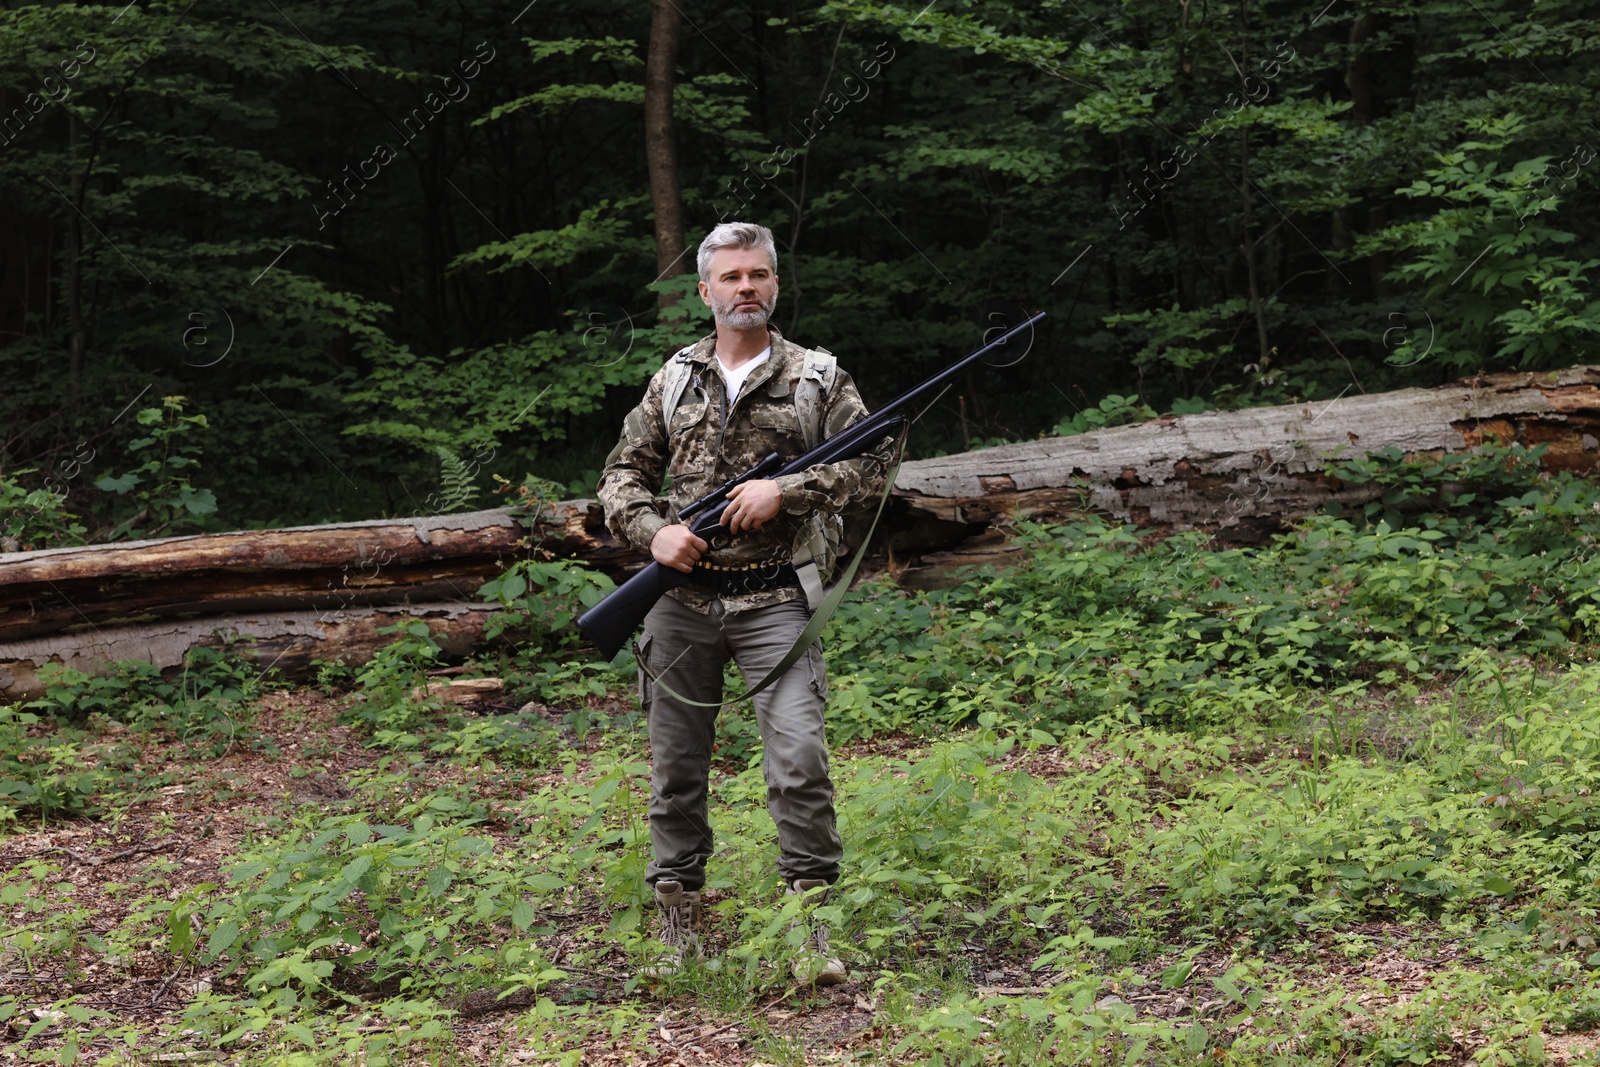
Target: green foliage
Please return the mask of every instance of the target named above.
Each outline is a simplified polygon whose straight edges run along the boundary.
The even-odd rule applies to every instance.
[[[462,509],[472,503],[477,495],[477,489],[472,483],[474,468],[464,461],[448,447],[441,445],[433,449],[440,461],[440,486],[437,505],[429,509],[442,514]]]
[[[551,725],[519,715],[448,714],[440,721],[418,722],[405,729],[393,728],[377,729],[372,744],[404,753],[425,752],[434,758],[451,759],[470,766],[488,767],[500,764],[519,767],[545,766],[559,747],[559,741]]]
[[[377,1067],[396,1067],[422,1055],[433,1062],[446,1062],[453,1051],[453,1034],[448,1025],[454,1012],[429,998],[392,997],[372,1004],[366,1012],[336,1017],[310,1010],[299,1001],[286,1007],[276,998],[254,1000],[206,993],[194,999],[182,1017],[190,1044],[196,1041],[239,1053],[242,1061],[266,1064],[329,1065],[357,1062]]]
[[[0,821],[26,813],[36,813],[41,820],[80,813],[98,790],[102,775],[93,768],[84,766],[82,752],[72,736],[33,730],[40,722],[39,716],[12,706],[0,706]]]
[[[1131,336],[1142,337],[1143,343],[1134,358],[1138,365],[1147,367],[1165,364],[1185,370],[1210,365],[1221,358],[1232,355],[1236,346],[1225,338],[1237,334],[1235,323],[1249,308],[1244,299],[1235,299],[1220,304],[1198,309],[1185,310],[1177,306],[1107,316],[1104,323],[1109,329],[1132,327]]]
[[[84,814],[103,808],[124,790],[144,788],[162,779],[141,764],[128,745],[95,736],[108,724],[126,724],[138,735],[152,735],[176,747],[176,753],[199,759],[223,754],[236,745],[254,739],[253,712],[248,703],[261,690],[260,671],[226,651],[198,648],[189,651],[179,676],[168,681],[151,664],[123,660],[107,674],[92,675],[58,664],[46,664],[39,671],[45,695],[24,705],[0,706],[0,820],[35,814],[41,821]]]
[[[350,704],[344,717],[371,730],[405,730],[417,724],[424,710],[438,705],[426,696],[427,669],[437,664],[442,648],[434,639],[427,623],[419,619],[410,619],[379,629],[376,633],[397,635],[393,641],[379,649],[369,663],[355,674],[355,679],[361,690],[357,699]]]
[[[326,416],[341,412],[342,378],[392,341],[375,323],[384,308],[357,294],[336,291],[317,276],[316,255],[331,248],[307,194],[325,196],[321,165],[347,153],[356,123],[341,123],[316,164],[288,145],[318,125],[306,112],[328,99],[305,88],[333,63],[344,73],[395,81],[404,70],[381,63],[363,48],[333,42],[307,11],[260,25],[242,39],[233,13],[159,2],[104,17],[93,7],[29,6],[0,13],[0,78],[24,109],[6,130],[0,178],[7,204],[60,239],[46,278],[18,312],[6,344],[12,387],[0,401],[0,422],[13,429],[3,445],[7,467],[15,454],[43,457],[129,430],[124,408],[146,392],[189,395],[235,447],[209,457],[209,476],[247,509],[305,506],[308,475],[350,489],[349,475],[382,471],[380,457],[344,457]],[[206,513],[203,495],[156,494],[177,521],[187,522]],[[106,516],[106,528],[137,513],[143,505]],[[383,496],[358,485],[368,508]],[[328,471],[326,456],[346,472]]]
[[[4,918],[0,920],[0,937],[21,962],[30,982],[34,981],[40,964],[57,960],[64,961],[69,979],[77,980],[83,977],[86,956],[106,953],[106,944],[92,929],[93,912],[75,901],[77,887],[62,879],[60,867],[38,860],[12,867],[0,879],[0,906],[4,906]]]
[[[1098,404],[1077,412],[1057,425],[1052,433],[1057,436],[1070,436],[1106,427],[1146,421],[1156,417],[1157,412],[1134,396],[1121,396],[1113,394],[1101,400]]]
[[[992,709],[1052,722],[1079,721],[1107,713],[1143,720],[1227,722],[1250,712],[1269,717],[1297,687],[1324,686],[1339,694],[1457,669],[1481,647],[1545,652],[1595,637],[1600,615],[1600,488],[1566,473],[1539,474],[1536,451],[1488,448],[1483,451],[1403,463],[1396,452],[1344,463],[1336,473],[1349,484],[1370,483],[1377,494],[1362,522],[1334,516],[1313,517],[1259,549],[1218,549],[1197,531],[1146,542],[1134,530],[1094,520],[1050,528],[1022,526],[1025,563],[1007,571],[974,575],[956,588],[922,594],[881,588],[847,602],[832,622],[830,668],[837,674],[831,728],[841,738],[906,727],[935,729]]]
[[[36,471],[24,468],[0,477],[0,552],[25,551],[82,544],[86,528],[75,520],[78,516],[62,507],[67,495],[65,491],[47,486],[29,490],[19,483],[19,479]]]
[[[1268,710],[1243,701],[1186,731],[1130,722],[1126,710],[1045,726],[1043,697],[1011,717],[977,704],[963,711],[926,700],[909,725],[971,715],[975,726],[925,746],[841,751],[834,767],[839,823],[850,861],[825,905],[787,898],[771,872],[773,833],[761,760],[735,761],[719,749],[712,778],[717,844],[708,884],[708,961],[664,988],[732,1016],[771,999],[770,983],[799,949],[795,919],[827,922],[884,1028],[883,1051],[912,1062],[1034,1063],[1042,1046],[1081,1060],[1186,1062],[1228,1045],[1230,1061],[1266,1064],[1290,1039],[1305,1056],[1357,1049],[1366,1061],[1399,1063],[1446,1048],[1452,1033],[1477,1030],[1482,1062],[1516,1063],[1542,1028],[1582,1019],[1596,955],[1599,729],[1600,671],[1589,665],[1551,676],[1481,649],[1459,658],[1452,684],[1283,688]],[[83,964],[142,939],[172,959],[228,972],[185,1013],[190,1038],[226,1050],[337,1062],[351,1054],[401,1056],[404,1043],[446,1040],[445,1014],[462,994],[523,995],[545,1054],[565,1056],[602,1033],[636,1034],[639,994],[624,981],[620,1003],[594,1003],[588,976],[649,954],[647,775],[637,723],[620,719],[582,751],[537,738],[538,778],[513,772],[514,718],[462,715],[377,739],[406,751],[349,776],[352,794],[337,815],[297,808],[240,847],[227,884],[149,895],[108,935],[40,888],[56,875],[24,868],[7,900],[39,901],[5,930],[39,967]],[[1474,954],[1438,958],[1427,991],[1357,1018],[1291,957],[1342,943],[1353,956],[1393,937],[1446,937]],[[1530,479],[1523,457],[1510,452],[1451,462],[1448,484],[1461,530],[1501,515],[1500,491],[1520,500]],[[1107,571],[1072,587],[1106,614],[1129,592],[1108,584],[1155,549],[1106,527]],[[432,661],[426,630],[401,630],[396,675]],[[966,630],[928,611],[942,657],[971,656]],[[1173,1016],[1132,1010],[1129,1001],[1181,992],[1204,1011]],[[1425,485],[1414,465],[1373,463],[1372,480],[1393,486]],[[1028,993],[994,992],[990,969],[1025,977]],[[834,684],[856,684],[863,668],[833,652]],[[1016,697],[1023,686],[990,663],[991,693]],[[776,1031],[752,1036],[769,1052],[791,1047]],[[558,926],[563,956],[552,964],[549,945]],[[447,785],[429,761],[451,760]]]
[[[1407,198],[1443,203],[1437,213],[1423,221],[1400,224],[1371,235],[1362,248],[1411,254],[1393,273],[1397,279],[1427,283],[1420,296],[1430,315],[1458,325],[1444,336],[1450,345],[1435,356],[1455,369],[1476,369],[1484,366],[1561,367],[1600,330],[1600,302],[1589,292],[1585,276],[1600,260],[1560,254],[1558,250],[1581,240],[1573,222],[1557,223],[1561,199],[1595,157],[1594,149],[1580,140],[1558,164],[1550,154],[1516,159],[1517,141],[1531,133],[1526,115],[1514,113],[1468,118],[1467,127],[1474,137],[1436,155],[1418,180],[1396,191]]]
[[[577,616],[600,601],[615,588],[615,583],[605,575],[578,562],[560,559],[545,561],[529,559],[516,562],[501,575],[480,586],[478,596],[483,600],[501,605],[505,610],[492,617],[485,629],[485,637],[491,640],[506,635],[516,637],[528,651],[574,646],[582,637],[573,625]]]
[[[1334,394],[1355,378],[1367,392],[1461,370],[1574,362],[1597,322],[1586,253],[1596,242],[1592,114],[1596,39],[1576,2],[1347,5],[1311,12],[1258,2],[1225,12],[1140,0],[1082,12],[996,0],[939,7],[833,0],[736,12],[712,33],[685,36],[672,88],[679,194],[689,246],[725,214],[769,222],[781,239],[779,326],[796,339],[834,347],[869,398],[898,394],[934,355],[973,348],[1003,304],[1051,311],[1026,361],[977,371],[916,427],[913,446],[926,455],[965,441],[1028,440],[1064,421],[1062,393],[1085,405],[1135,393],[1156,411],[1199,394],[1216,406]],[[0,81],[24,110],[5,127],[0,189],[17,214],[60,238],[8,319],[0,470],[58,471],[106,440],[145,436],[125,410],[141,396],[185,395],[229,448],[208,448],[205,480],[243,526],[418,512],[435,480],[440,447],[566,482],[598,463],[624,409],[667,353],[708,328],[689,257],[658,264],[649,168],[639,135],[649,15],[617,0],[551,9],[502,36],[519,11],[284,8],[240,37],[234,12],[162,1],[107,18],[70,4],[0,12]],[[111,531],[141,510],[48,477],[89,531]],[[208,521],[202,497],[162,493],[173,528]],[[69,540],[66,518],[25,541]],[[322,84],[337,69],[338,114]]]
[[[45,664],[38,672],[46,694],[26,705],[58,720],[78,722],[93,714],[132,725],[161,725],[178,731],[180,736],[241,713],[241,705],[260,692],[262,671],[225,649],[197,647],[187,651],[182,669],[169,681],[155,665],[138,661],[118,661],[110,672],[93,675],[59,664]]]
[[[113,527],[105,539],[112,540],[125,536],[156,537],[199,525],[197,518],[214,514],[218,503],[211,489],[196,489],[190,480],[203,449],[197,435],[209,427],[205,415],[183,415],[184,396],[166,396],[161,407],[140,409],[135,418],[137,425],[146,429],[148,433],[129,442],[126,449],[139,465],[119,475],[107,475],[94,482],[96,488],[130,498],[133,514]]]
[[[550,931],[539,923],[538,902],[565,884],[555,876],[527,871],[495,854],[492,840],[465,832],[476,822],[462,807],[431,797],[399,810],[400,824],[370,824],[361,816],[336,816],[242,854],[229,872],[235,894],[209,911],[205,956],[230,960],[224,973],[245,969],[245,985],[258,1000],[290,1007],[305,993],[356,982],[365,989],[391,987],[407,996],[434,995],[453,986],[477,987],[493,972],[509,973],[537,956],[533,938]],[[508,921],[515,935],[507,942],[500,925]]]

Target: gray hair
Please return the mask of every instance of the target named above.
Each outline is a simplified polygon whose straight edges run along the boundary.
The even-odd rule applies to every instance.
[[[772,233],[769,229],[758,224],[741,222],[726,222],[715,226],[700,244],[697,256],[697,266],[700,279],[706,282],[712,256],[716,251],[726,248],[751,248],[767,251],[775,274],[777,270],[776,246]]]

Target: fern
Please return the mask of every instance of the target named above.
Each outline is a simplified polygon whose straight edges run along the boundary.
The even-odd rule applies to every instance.
[[[434,450],[441,462],[440,487],[429,502],[437,502],[436,511],[441,514],[459,510],[473,503],[478,495],[478,491],[472,481],[477,466],[470,465],[447,446],[436,446]]]

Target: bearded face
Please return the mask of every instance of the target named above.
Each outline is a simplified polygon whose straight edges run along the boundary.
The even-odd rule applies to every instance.
[[[747,330],[764,326],[770,318],[775,308],[777,294],[775,287],[770,295],[739,295],[726,299],[712,298],[712,309],[717,325],[733,329]]]
[[[699,283],[700,296],[711,308],[719,329],[748,330],[763,328],[773,313],[778,292],[778,280],[768,254],[757,249],[727,248],[713,254],[707,278]]]

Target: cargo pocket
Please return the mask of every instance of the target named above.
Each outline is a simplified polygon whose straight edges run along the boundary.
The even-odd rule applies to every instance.
[[[829,691],[828,682],[821,641],[814,642],[808,651],[806,658],[809,668],[809,683],[812,690],[817,697],[825,701]]]
[[[672,414],[669,430],[673,436],[683,433],[699,423],[705,417],[709,404],[703,396],[687,397]]]
[[[786,444],[793,451],[803,450],[803,440],[798,416],[792,403],[759,405],[750,409],[750,419],[753,426],[761,432],[760,437],[766,442]],[[761,448],[767,449],[764,443]]]
[[[698,474],[707,467],[708,459],[714,463],[715,457],[708,455],[713,447],[707,437],[710,431],[696,428],[705,420],[711,405],[701,396],[691,400],[688,396],[673,414],[668,429],[668,446],[670,453],[669,471],[675,482],[687,482],[689,477]]]
[[[646,634],[639,639],[635,653],[639,665],[638,680],[639,693],[642,710],[648,714],[651,707],[651,700],[653,693],[653,685],[650,675],[646,672],[645,667],[649,662],[650,649],[653,643],[653,636]]]

